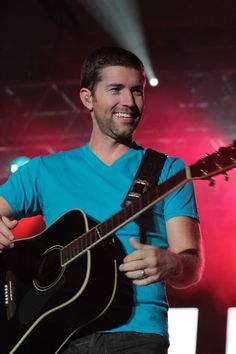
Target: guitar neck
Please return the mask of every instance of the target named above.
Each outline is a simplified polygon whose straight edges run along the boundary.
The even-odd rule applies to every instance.
[[[153,187],[134,201],[105,221],[97,225],[100,234],[104,237],[108,236],[115,232],[129,222],[135,219],[150,208],[155,204],[163,199],[163,198],[182,185],[187,183],[186,171],[187,170],[183,169],[169,179],[158,186]]]
[[[114,233],[129,222],[135,219],[169,194],[186,183],[191,180],[188,167],[181,170],[176,174],[161,184],[153,187],[134,201],[103,222],[102,222],[91,229],[86,233],[82,235],[63,248],[62,262],[64,265],[72,261],[77,257]]]

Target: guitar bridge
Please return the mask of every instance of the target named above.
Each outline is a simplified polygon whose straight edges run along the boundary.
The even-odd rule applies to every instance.
[[[16,290],[15,283],[15,277],[13,273],[9,271],[6,272],[6,277],[4,287],[4,299],[6,310],[7,320],[10,320],[14,315],[16,309],[15,294]]]

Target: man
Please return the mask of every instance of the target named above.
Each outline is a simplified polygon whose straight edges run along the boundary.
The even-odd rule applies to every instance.
[[[82,68],[80,98],[84,106],[90,111],[92,122],[92,131],[89,143],[81,148],[44,157],[35,158],[11,177],[7,183],[0,188],[0,212],[2,216],[0,226],[0,250],[13,246],[13,235],[11,230],[18,222],[9,218],[19,218],[40,213],[44,216],[47,226],[51,225],[62,215],[69,210],[79,208],[98,222],[104,221],[119,210],[140,164],[145,151],[133,143],[132,136],[143,114],[145,77],[143,63],[132,53],[120,48],[101,48],[93,52],[85,61]],[[128,285],[124,291],[122,306],[120,300],[113,302],[110,312],[101,323],[96,326],[94,331],[74,340],[65,353],[99,353],[123,353],[162,354],[167,353],[168,342],[167,313],[168,307],[165,290],[165,282],[177,288],[185,288],[197,282],[200,278],[202,265],[201,254],[201,244],[198,219],[192,185],[188,184],[173,192],[149,211],[135,221],[129,223],[116,232],[117,239],[121,242],[125,255],[119,265],[119,274],[123,276]],[[160,184],[185,166],[179,159],[168,157],[160,175]],[[121,320],[113,325],[108,321],[118,316]],[[141,242],[140,230],[145,233],[146,243]],[[129,308],[130,316],[122,318],[121,314]]]

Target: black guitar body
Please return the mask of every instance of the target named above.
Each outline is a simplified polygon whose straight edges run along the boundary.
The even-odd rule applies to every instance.
[[[61,267],[61,249],[88,230],[95,223],[78,210],[73,210],[64,215],[44,232],[29,239],[17,240],[14,248],[3,252],[0,256],[0,265],[3,276],[6,306],[5,335],[1,335],[0,350],[1,354],[15,353],[20,354],[52,354],[58,352],[62,345],[74,332],[100,317],[109,307],[114,298],[117,282],[117,267],[114,253],[113,238],[104,240],[69,263]]]

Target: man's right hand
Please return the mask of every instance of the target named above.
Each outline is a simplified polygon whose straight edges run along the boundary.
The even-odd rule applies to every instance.
[[[1,251],[10,247],[10,248],[14,246],[13,239],[14,241],[14,236],[11,230],[14,229],[18,222],[17,220],[9,218],[5,216],[1,216],[3,217],[0,217],[0,253]]]

